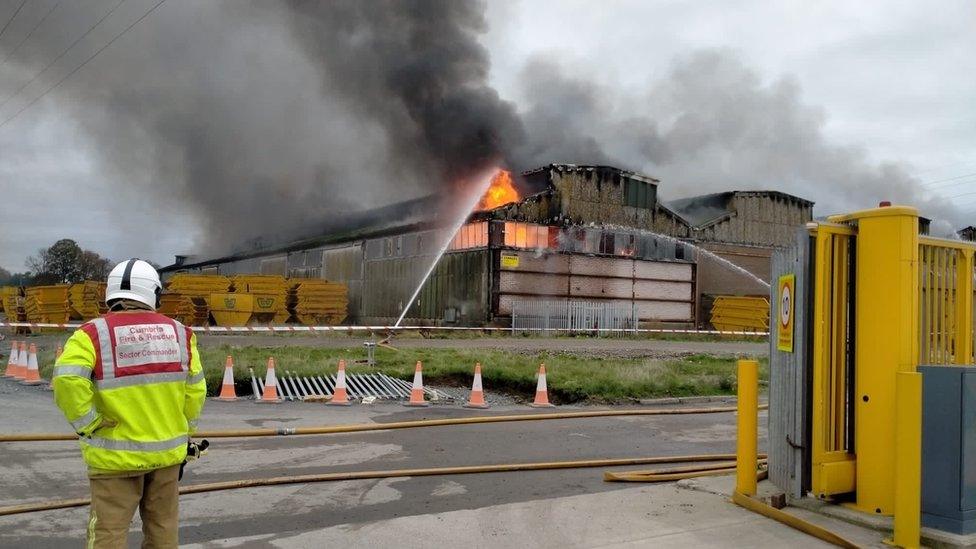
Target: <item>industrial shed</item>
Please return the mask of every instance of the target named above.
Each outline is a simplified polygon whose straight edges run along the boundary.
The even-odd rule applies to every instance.
[[[515,202],[497,208],[473,212],[455,236],[405,318],[411,323],[461,325],[510,324],[513,315],[523,317],[526,311],[556,311],[579,305],[620,316],[628,327],[668,324],[699,325],[702,270],[714,267],[682,242],[713,246],[722,254],[768,277],[770,248],[780,244],[778,232],[807,222],[812,203],[783,193],[734,192],[708,196],[707,204],[717,214],[698,224],[685,216],[695,209],[695,198],[668,204],[658,201],[658,180],[647,176],[607,166],[561,165],[550,165],[523,173],[522,196]],[[164,274],[180,271],[279,274],[292,277],[319,277],[349,285],[350,320],[366,325],[394,322],[451,231],[444,220],[415,213],[437,211],[435,198],[410,202],[411,208],[386,207],[384,214],[366,216],[358,223],[311,239],[205,260],[185,257],[163,270]],[[713,288],[752,294],[754,288],[720,284],[728,270],[707,270],[705,280]],[[392,213],[409,210],[408,219]]]
[[[747,270],[766,283],[770,283],[770,259],[774,249],[791,245],[797,228],[812,220],[813,202],[779,191],[727,191],[670,201],[668,205],[691,225],[689,241]],[[715,295],[745,295],[768,296],[768,288],[750,277],[738,273],[701,253],[698,259],[698,297],[700,319],[705,319]]]

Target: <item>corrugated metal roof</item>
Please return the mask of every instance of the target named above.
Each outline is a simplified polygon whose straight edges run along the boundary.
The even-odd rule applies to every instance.
[[[611,166],[601,165],[586,165],[564,164],[550,164],[545,166],[522,172],[522,175],[529,175],[541,172],[550,169],[562,172],[599,172],[603,171],[615,173],[651,184],[656,185],[661,182],[658,179],[639,173]]]
[[[669,201],[667,204],[694,227],[700,227],[711,224],[729,217],[736,211],[731,206],[731,199],[737,196],[754,196],[773,197],[793,201],[803,206],[813,207],[814,202],[800,197],[779,191],[727,191],[714,193],[690,197]]]

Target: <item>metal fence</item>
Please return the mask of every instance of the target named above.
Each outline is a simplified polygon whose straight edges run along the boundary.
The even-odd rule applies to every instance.
[[[512,333],[531,331],[574,332],[607,335],[636,333],[638,326],[636,306],[631,302],[559,300],[515,300],[512,305]]]
[[[973,364],[974,334],[973,327],[973,299],[974,251],[970,243],[921,237],[919,253],[919,301],[920,363],[941,365],[954,364]]]

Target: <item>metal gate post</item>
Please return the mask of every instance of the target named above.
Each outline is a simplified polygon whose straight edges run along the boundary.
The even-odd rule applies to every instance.
[[[738,360],[737,365],[737,437],[736,492],[748,496],[755,495],[757,491],[758,418],[758,362],[754,360]]]
[[[898,372],[915,372],[918,362],[919,333],[918,329],[919,285],[919,235],[918,214],[915,208],[898,206],[878,208],[829,218],[831,222],[853,223],[857,224],[856,261],[856,310],[855,339],[856,343],[855,402],[856,508],[866,512],[887,515],[895,513],[896,457],[896,381]],[[920,416],[921,409],[910,411]]]
[[[894,514],[894,529],[892,542],[899,547],[916,548],[920,546],[921,506],[921,455],[922,433],[922,373],[901,371],[896,374],[896,387],[897,409],[895,423],[897,428],[896,439],[895,472],[896,476]]]

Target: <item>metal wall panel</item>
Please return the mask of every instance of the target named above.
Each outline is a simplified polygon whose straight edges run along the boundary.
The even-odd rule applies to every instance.
[[[641,321],[694,322],[694,268],[690,263],[656,262],[626,258],[598,257],[561,253],[541,257],[526,251],[504,251],[516,255],[519,261],[499,265],[497,316],[508,316],[512,314],[514,301],[529,302],[535,299],[556,302],[554,298],[563,297],[567,301],[619,301],[633,304]],[[559,271],[539,272],[541,265],[553,266]],[[562,269],[566,269],[571,273],[568,278]],[[650,275],[645,278],[636,273]]]
[[[504,293],[545,295],[558,296],[566,296],[569,290],[569,277],[561,274],[525,273],[505,270],[500,273],[499,282],[499,291]]]
[[[446,253],[440,260],[405,317],[405,321],[416,322],[432,322],[466,325],[480,324],[487,321],[489,256],[488,250],[481,249]],[[363,316],[367,319],[381,321],[394,321],[400,314],[403,307],[433,260],[433,256],[410,257],[366,262],[366,297],[364,301]]]
[[[668,302],[638,301],[636,305],[638,317],[643,321],[676,322],[689,322],[693,321],[694,315],[692,303]]]
[[[532,253],[506,252],[507,253],[517,253],[519,260],[518,271],[533,271],[545,273],[568,273],[570,270],[570,260],[571,256],[568,254],[545,254],[538,256]],[[502,266],[503,271],[510,269]]]
[[[356,322],[361,318],[363,282],[363,248],[361,244],[352,245],[322,250],[321,256],[321,277],[332,282],[343,283],[347,285],[349,303],[348,307],[349,321]]]
[[[579,256],[571,256],[572,273],[578,274],[625,277],[629,278],[634,276],[634,261],[627,259],[601,257]]]
[[[686,282],[672,282],[638,280],[634,282],[633,294],[636,299],[662,299],[685,300],[690,301],[693,297],[692,286]]]
[[[634,268],[635,277],[643,279],[656,279],[667,280],[688,281],[692,279],[692,268],[691,264],[683,263],[670,262],[636,261]]]
[[[634,282],[632,279],[620,278],[604,278],[592,276],[570,276],[570,295],[574,297],[607,298],[632,299],[634,292]]]
[[[778,351],[778,332],[775,323],[771,323],[770,337],[768,438],[769,450],[769,477],[772,482],[792,497],[802,497],[804,481],[804,458],[803,447],[808,439],[807,420],[805,416],[809,378],[807,355],[810,343],[807,337],[809,325],[807,314],[810,287],[809,268],[809,235],[805,229],[799,229],[796,233],[796,243],[791,247],[778,250],[772,255],[772,275],[770,293],[770,311],[772,319],[779,319],[780,307],[778,292],[778,277],[785,274],[795,274],[796,280],[794,295],[794,353]]]

